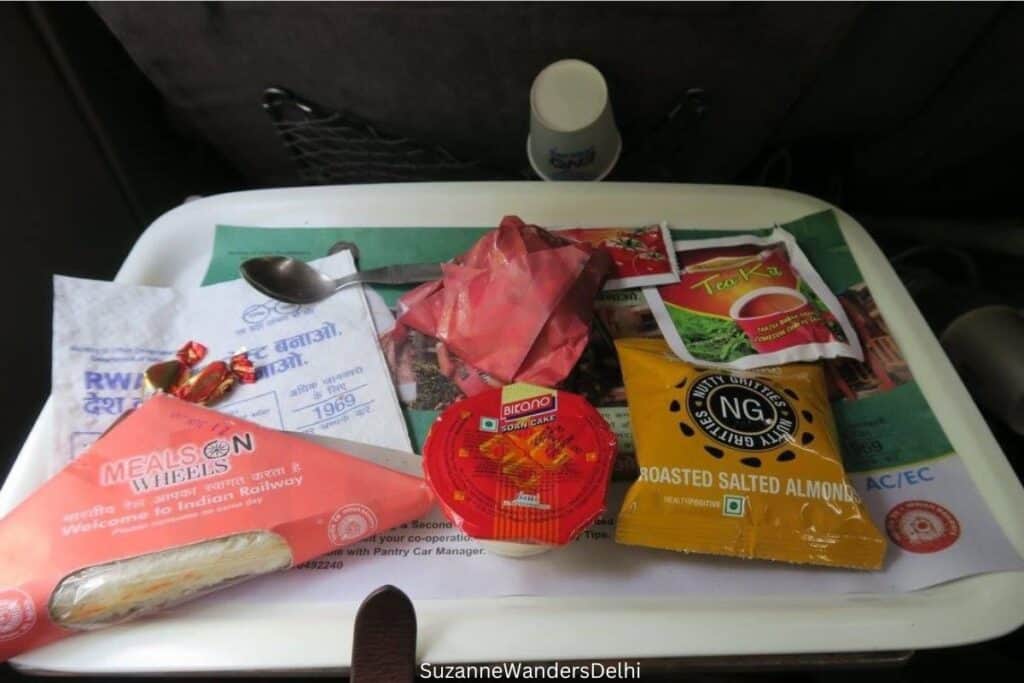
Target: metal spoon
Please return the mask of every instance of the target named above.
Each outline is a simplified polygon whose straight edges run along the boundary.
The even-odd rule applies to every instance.
[[[345,287],[361,283],[390,284],[394,285],[424,282],[440,278],[442,274],[441,264],[431,263],[393,265],[359,272],[337,279],[330,278],[304,262],[290,257],[278,256],[266,256],[246,260],[240,267],[241,276],[257,290],[276,300],[298,304],[310,304],[326,299]]]

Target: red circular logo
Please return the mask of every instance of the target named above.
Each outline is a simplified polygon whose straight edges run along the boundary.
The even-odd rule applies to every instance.
[[[933,502],[920,500],[913,500],[900,503],[891,509],[886,517],[886,530],[892,541],[905,550],[916,553],[934,553],[946,549],[955,543],[960,536],[961,528],[957,519],[949,510]]]
[[[31,598],[22,590],[15,588],[0,589],[0,641],[10,640],[21,637],[30,631],[36,622],[36,610]]]
[[[353,503],[338,509],[332,516],[328,525],[328,532],[329,538],[333,545],[339,546],[354,542],[370,535],[376,530],[378,522],[375,513],[369,508],[361,504]]]

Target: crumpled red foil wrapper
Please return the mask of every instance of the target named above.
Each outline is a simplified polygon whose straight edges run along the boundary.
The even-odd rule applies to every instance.
[[[606,253],[525,223],[516,216],[506,216],[497,229],[486,234],[466,253],[443,266],[443,279],[421,285],[400,299],[399,329],[404,325],[440,340],[446,352],[501,383],[526,382],[552,387],[566,378],[587,345],[593,309],[593,301],[612,264]],[[469,395],[488,386],[486,382],[473,381],[459,386]]]

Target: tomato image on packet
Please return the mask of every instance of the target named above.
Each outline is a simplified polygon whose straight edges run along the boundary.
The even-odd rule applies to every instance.
[[[433,425],[424,446],[424,470],[428,481],[446,515],[469,536],[482,541],[500,541],[541,546],[567,545],[603,511],[605,496],[616,449],[615,435],[599,413],[578,395],[519,382],[474,396],[450,406]]]
[[[269,572],[285,569],[426,514],[434,503],[425,481],[162,393],[155,395],[117,423],[82,454],[0,520],[0,661],[56,640],[144,615]]]
[[[588,244],[607,253],[613,264],[603,289],[607,291],[667,284],[679,281],[679,272],[671,236],[666,223],[635,228],[580,228],[556,229],[557,234]]]
[[[616,542],[690,552],[860,569],[880,569],[887,545],[845,474],[821,364],[801,363],[742,372],[698,368],[678,359],[663,340],[631,338],[615,341],[626,389],[641,476],[628,491],[617,520]]]
[[[769,236],[761,238],[747,235],[675,242],[681,270],[680,282],[643,291],[664,338],[679,357],[694,364],[737,369],[745,369],[827,358],[846,357],[864,360],[859,339],[842,306],[787,231],[777,228]]]

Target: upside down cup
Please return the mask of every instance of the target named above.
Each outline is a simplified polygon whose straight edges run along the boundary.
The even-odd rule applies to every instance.
[[[622,139],[615,122],[606,82],[600,71],[589,63],[575,59],[564,59],[548,65],[536,77],[530,90],[530,131],[527,141],[527,157],[533,169],[545,181],[600,181],[609,174],[618,161],[622,146]]]
[[[427,479],[447,517],[468,536],[480,542],[489,552],[512,557],[525,557],[568,544],[604,511],[607,487],[616,450],[615,435],[597,411],[578,395],[519,382],[483,393],[452,405],[434,422],[424,447],[424,468]]]

